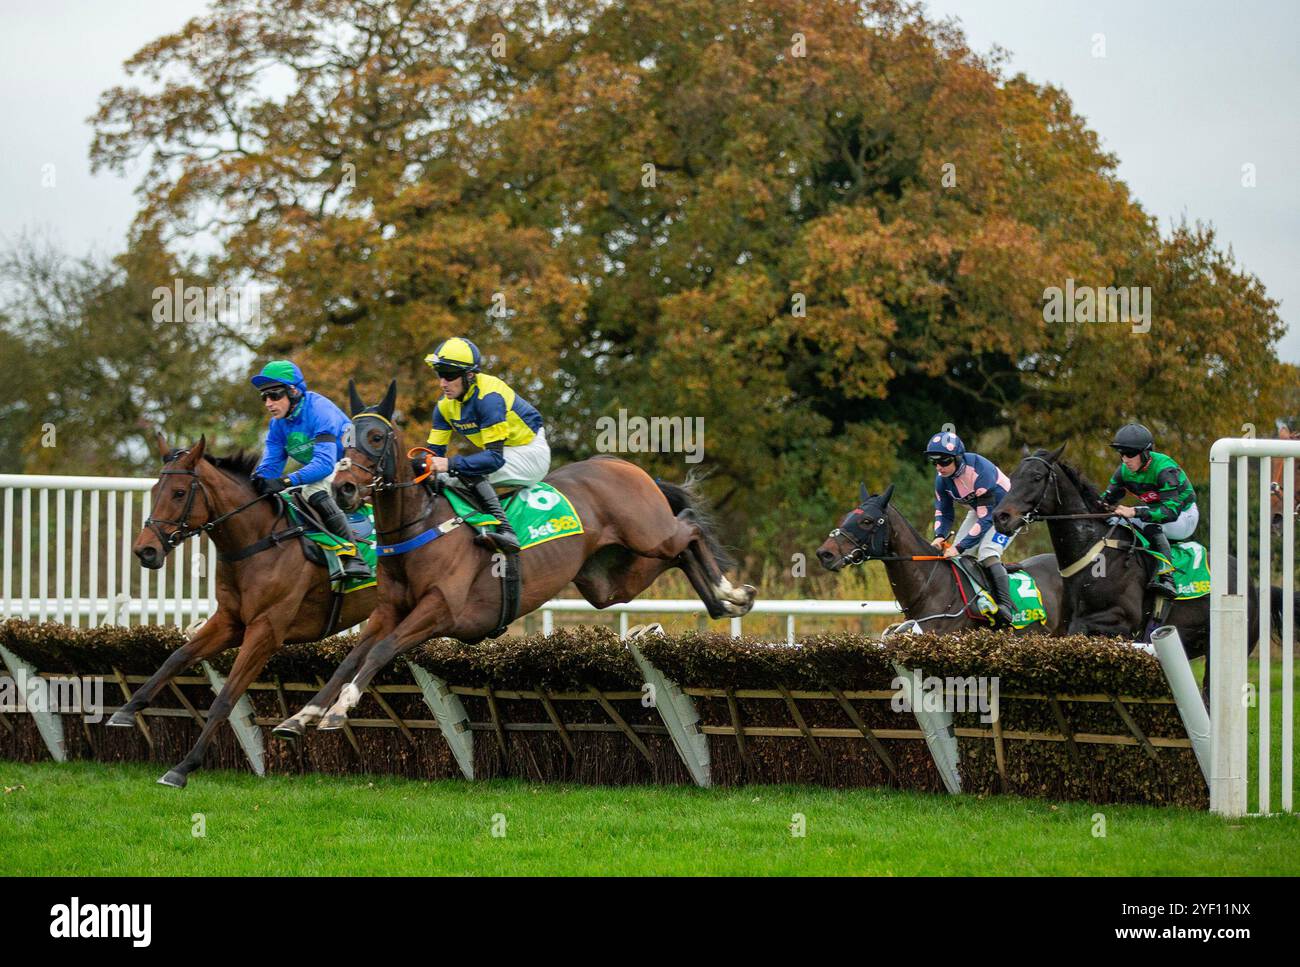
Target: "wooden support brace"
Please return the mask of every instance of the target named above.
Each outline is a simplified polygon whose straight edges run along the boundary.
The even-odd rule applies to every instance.
[[[631,728],[603,694],[593,687],[588,686],[588,691],[592,698],[598,702],[611,719],[629,739],[632,743],[650,764],[654,764],[653,756],[640,738]]]
[[[259,776],[265,776],[265,763],[262,731],[255,723],[256,715],[248,695],[242,694],[231,710],[228,721],[255,774]],[[206,660],[200,663],[209,678],[214,693],[219,694],[225,686],[226,680]]]
[[[992,725],[995,759],[1003,793],[1010,792],[1006,769],[1005,743],[1000,718],[1000,697],[995,699],[992,711]]]
[[[1111,696],[1113,707],[1130,732],[1139,743],[1150,760],[1158,766],[1160,765],[1159,758],[1157,752],[1140,727],[1132,717],[1128,710],[1117,696]]]
[[[841,690],[831,685],[832,692],[854,726],[862,733],[870,748],[887,769],[891,776],[897,777],[897,769],[892,757],[858,713]]]
[[[1082,759],[1072,731],[1066,719],[1062,708],[1055,694],[1049,694],[1048,701],[1059,730],[1066,743],[1071,761],[1077,769],[1082,769]]]
[[[495,695],[491,687],[486,687],[486,696],[491,722],[498,746],[504,760],[508,762],[507,746]]]
[[[0,727],[3,727],[10,735],[15,734],[16,728],[3,713],[0,713]]]
[[[570,756],[576,759],[576,750],[572,740],[548,694],[540,684],[535,686],[539,699],[551,721],[555,726],[561,740]]]
[[[416,745],[413,734],[406,724],[396,713],[385,699],[372,687],[368,689],[382,709],[397,726],[409,744],[413,747]]]
[[[746,745],[744,730],[740,717],[738,705],[735,696],[735,689],[728,687],[726,691],[726,700],[730,716],[735,733],[735,739],[742,761],[746,767],[752,770],[756,767]]]
[[[825,756],[808,727],[794,699],[784,685],[777,686],[798,728],[806,740],[815,757],[824,769],[828,766]]]
[[[137,726],[143,735],[150,749],[152,755],[155,751],[155,744],[143,714],[138,712],[134,716]],[[131,692],[127,680],[121,670],[116,667],[112,667],[112,671],[121,689],[125,698],[129,703]]]
[[[191,715],[195,720],[201,729],[205,725],[205,720],[203,716],[184,695],[182,691],[174,680],[168,683],[171,690],[182,705]]]

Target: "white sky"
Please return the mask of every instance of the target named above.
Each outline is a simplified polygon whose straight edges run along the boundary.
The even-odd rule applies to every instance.
[[[927,0],[932,16],[957,15],[975,50],[1001,45],[1012,53],[1009,70],[1063,86],[1108,149],[1120,157],[1120,174],[1139,201],[1167,227],[1182,215],[1215,224],[1221,243],[1281,301],[1281,318],[1294,325],[1300,303],[1300,183],[1295,172],[1300,155],[1300,59],[1293,48],[1300,33],[1300,5],[1291,0],[1239,0],[1231,5],[1201,0]],[[88,173],[89,125],[100,92],[126,79],[120,64],[144,44],[206,10],[206,0],[3,0],[0,28],[0,232],[7,239],[24,230],[42,229],[75,253],[92,248],[107,255],[120,249],[135,208],[132,180]],[[1300,327],[1293,325],[1280,347],[1283,359],[1300,363]],[[1256,165],[1256,188],[1241,187],[1244,163]],[[43,165],[54,164],[56,187],[42,188]],[[1105,34],[1105,58],[1092,57],[1093,35]]]

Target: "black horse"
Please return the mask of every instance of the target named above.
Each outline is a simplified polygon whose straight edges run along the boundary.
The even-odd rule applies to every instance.
[[[1127,637],[1143,641],[1149,628],[1155,598],[1148,588],[1146,556],[1135,549],[1131,530],[1108,523],[1109,509],[1094,486],[1076,469],[1059,460],[1065,445],[1054,451],[1040,450],[1024,458],[1011,477],[1011,489],[993,512],[994,526],[1003,534],[1013,534],[1028,521],[1046,519],[1055,553],[1066,575],[1064,581],[1070,633]],[[1174,625],[1190,658],[1209,656],[1209,595],[1197,599],[1171,601],[1162,623]],[[1256,585],[1248,583],[1249,648],[1253,649],[1258,633],[1258,598]],[[1276,625],[1280,622],[1284,596],[1280,587],[1271,588],[1271,609]],[[1236,558],[1228,556],[1228,593],[1236,593]],[[1204,687],[1209,690],[1209,664],[1207,660]]]
[[[890,502],[895,487],[889,486],[883,494],[871,495],[864,483],[860,489],[860,503],[842,521],[815,553],[820,563],[831,572],[869,560],[883,560],[894,595],[907,619],[920,622],[924,630],[943,633],[977,627],[988,627],[987,619],[970,615],[950,565],[940,561],[914,561],[909,558],[935,556],[935,549]],[[1041,554],[1020,562],[1019,567],[1032,575],[1041,594],[1047,616],[1047,628],[1034,623],[1021,631],[1062,635],[1068,619],[1063,611],[1063,585],[1054,555]]]

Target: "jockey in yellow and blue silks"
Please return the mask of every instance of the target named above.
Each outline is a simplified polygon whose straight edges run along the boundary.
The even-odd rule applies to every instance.
[[[949,557],[964,554],[976,557],[989,575],[998,609],[998,618],[1009,627],[1012,623],[1013,611],[1009,577],[1000,559],[1014,537],[1000,534],[992,524],[992,510],[1005,496],[1010,487],[1010,479],[994,463],[978,454],[966,451],[960,438],[953,432],[941,431],[930,438],[925,453],[935,468],[935,539],[931,542]],[[946,541],[953,525],[955,501],[970,507],[953,543]]]
[[[424,361],[436,371],[444,394],[434,409],[428,443],[433,455],[427,464],[434,473],[451,473],[460,478],[479,507],[498,521],[497,533],[485,537],[505,553],[518,553],[519,542],[502,509],[493,485],[524,487],[539,482],[549,472],[550,452],[541,417],[537,410],[499,378],[481,372],[481,355],[474,343],[458,336],[442,342]],[[479,448],[482,452],[446,458],[446,452],[454,431]]]
[[[370,568],[356,555],[351,531],[346,516],[333,499],[332,484],[335,465],[342,456],[344,431],[351,422],[337,405],[322,395],[308,390],[299,366],[287,360],[274,360],[249,380],[258,389],[271,420],[264,442],[263,458],[252,473],[252,483],[260,494],[276,493],[296,487],[320,518],[326,529],[344,544],[338,553],[345,575],[350,578],[370,578]],[[287,476],[284,471],[289,456],[302,466]]]

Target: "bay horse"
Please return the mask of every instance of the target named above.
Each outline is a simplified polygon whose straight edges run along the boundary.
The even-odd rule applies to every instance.
[[[186,757],[157,782],[180,789],[200,763],[214,733],[271,657],[284,643],[313,642],[357,624],[370,614],[379,596],[376,587],[362,587],[345,595],[336,612],[327,568],[308,561],[297,535],[285,535],[292,527],[283,514],[281,501],[256,493],[249,479],[259,457],[242,451],[228,458],[207,455],[205,435],[189,449],[170,450],[161,432],[157,437],[164,468],[152,489],[152,511],[131,548],[142,567],[160,569],[169,553],[188,538],[207,533],[217,548],[216,610],[109,721],[109,725],[131,727],[136,714],[149,705],[170,680],[193,664],[234,646],[240,650],[225,684],[212,703],[197,742]]]
[[[281,739],[301,736],[312,723],[324,730],[340,728],[374,676],[395,658],[429,639],[448,636],[472,644],[494,633],[501,619],[502,583],[497,555],[476,542],[474,529],[458,521],[438,483],[415,481],[399,430],[392,421],[398,385],[393,381],[381,403],[367,407],[349,382],[354,438],[335,474],[334,489],[339,506],[349,511],[368,497],[373,501],[378,534],[385,545],[420,543],[408,552],[379,554],[379,600],[358,643],[323,688],[299,711],[273,730]],[[597,609],[632,600],[666,570],[680,567],[714,619],[745,615],[753,605],[754,587],[732,585],[723,572],[732,566],[693,487],[656,481],[633,463],[602,455],[554,470],[544,479],[570,500],[583,526],[583,533],[554,538],[521,551],[518,558],[522,583],[516,617],[535,611],[571,582]]]
[[[987,619],[969,613],[968,604],[955,578],[952,565],[944,561],[912,559],[936,557],[936,550],[890,502],[894,491],[892,483],[882,494],[872,495],[864,483],[860,485],[859,503],[815,552],[821,565],[832,572],[871,560],[882,560],[896,600],[908,620],[918,622],[926,632],[944,633],[989,626]],[[1032,575],[1042,596],[1047,619],[1046,627],[1032,624],[1015,632],[1062,635],[1069,619],[1064,612],[1063,584],[1053,554],[1040,554],[1019,562],[1019,567]]]
[[[1147,590],[1147,565],[1133,545],[1132,531],[1108,523],[1111,509],[1102,504],[1099,492],[1080,472],[1060,459],[1064,445],[1054,451],[1040,450],[1024,458],[1011,477],[1011,488],[993,512],[994,527],[1006,535],[1035,520],[1046,520],[1055,553],[1066,573],[1064,584],[1070,617],[1069,634],[1119,636],[1145,641],[1153,594]],[[1209,654],[1210,596],[1171,601],[1163,623],[1176,627],[1189,659],[1207,656],[1203,688],[1208,693],[1210,671]],[[1248,649],[1253,650],[1259,629],[1257,588],[1253,581],[1247,583]],[[1282,588],[1272,586],[1270,606],[1275,628],[1279,626],[1284,599]],[[1228,593],[1237,593],[1236,557],[1228,555]]]
[[[1270,503],[1271,511],[1271,531],[1276,535],[1283,533],[1283,515],[1288,511],[1294,518],[1300,510],[1300,493],[1295,494],[1296,503],[1289,509],[1284,506],[1284,496],[1283,479],[1286,462],[1285,458],[1273,458],[1271,463]],[[1292,433],[1285,421],[1279,419],[1277,439],[1284,440],[1296,439],[1296,435]]]

